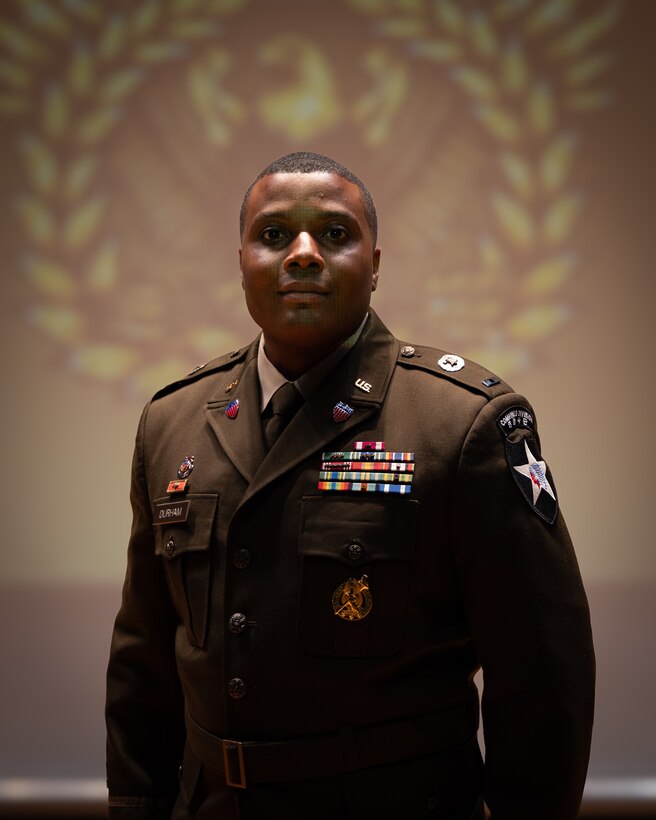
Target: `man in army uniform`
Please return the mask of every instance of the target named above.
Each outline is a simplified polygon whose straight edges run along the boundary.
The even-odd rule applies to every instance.
[[[366,187],[347,169],[322,155],[298,153],[277,160],[257,177],[242,206],[241,275],[249,311],[263,332],[252,344],[215,360],[157,394],[143,412],[136,439],[131,494],[134,515],[123,601],[116,621],[108,675],[108,779],[111,818],[226,820],[482,818],[487,808],[493,820],[574,820],[586,773],[592,720],[594,663],[586,599],[550,472],[542,458],[533,409],[496,376],[458,355],[396,340],[369,307],[380,269],[375,208]],[[483,764],[477,743],[478,697],[472,678],[480,666],[485,674],[482,710],[486,752]]]

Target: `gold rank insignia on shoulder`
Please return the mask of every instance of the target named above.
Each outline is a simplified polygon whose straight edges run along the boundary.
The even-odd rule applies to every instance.
[[[351,578],[339,585],[333,594],[332,603],[335,615],[347,621],[356,621],[364,619],[370,612],[372,605],[372,599],[367,575],[363,575],[359,580]]]

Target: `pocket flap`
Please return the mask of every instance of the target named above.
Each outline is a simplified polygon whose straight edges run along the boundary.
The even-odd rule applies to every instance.
[[[369,498],[310,496],[303,498],[300,522],[299,551],[304,555],[328,557],[352,566],[376,560],[411,560],[414,551],[415,531],[418,504],[417,500],[390,498],[373,499]]]
[[[155,535],[155,553],[169,560],[185,553],[209,549],[219,494],[190,494],[171,506],[171,498],[167,496],[153,500],[153,520]],[[169,517],[162,524],[158,520],[163,511],[170,511]]]

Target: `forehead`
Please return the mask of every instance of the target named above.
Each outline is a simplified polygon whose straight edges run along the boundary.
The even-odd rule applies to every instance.
[[[260,179],[253,187],[246,204],[245,215],[246,223],[269,214],[286,214],[291,218],[308,213],[325,212],[343,213],[362,223],[366,223],[366,215],[361,193],[358,186],[332,172],[317,172],[305,173],[296,172],[271,174]]]

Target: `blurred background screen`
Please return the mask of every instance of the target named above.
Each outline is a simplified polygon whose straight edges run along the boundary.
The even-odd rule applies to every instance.
[[[381,277],[372,305],[397,336],[479,360],[528,396],[536,408],[545,457],[554,474],[590,597],[599,663],[597,718],[590,781],[643,781],[656,773],[654,628],[656,624],[656,565],[652,511],[654,484],[654,235],[653,172],[656,3],[631,0],[313,0],[5,0],[0,7],[1,322],[3,471],[0,600],[0,780],[102,781],[104,771],[103,687],[109,638],[120,595],[130,521],[128,490],[131,451],[140,410],[153,391],[212,357],[249,342],[256,330],[245,310],[238,273],[238,210],[244,190],[263,166],[285,152],[307,149],[335,156],[366,180],[380,215]]]

